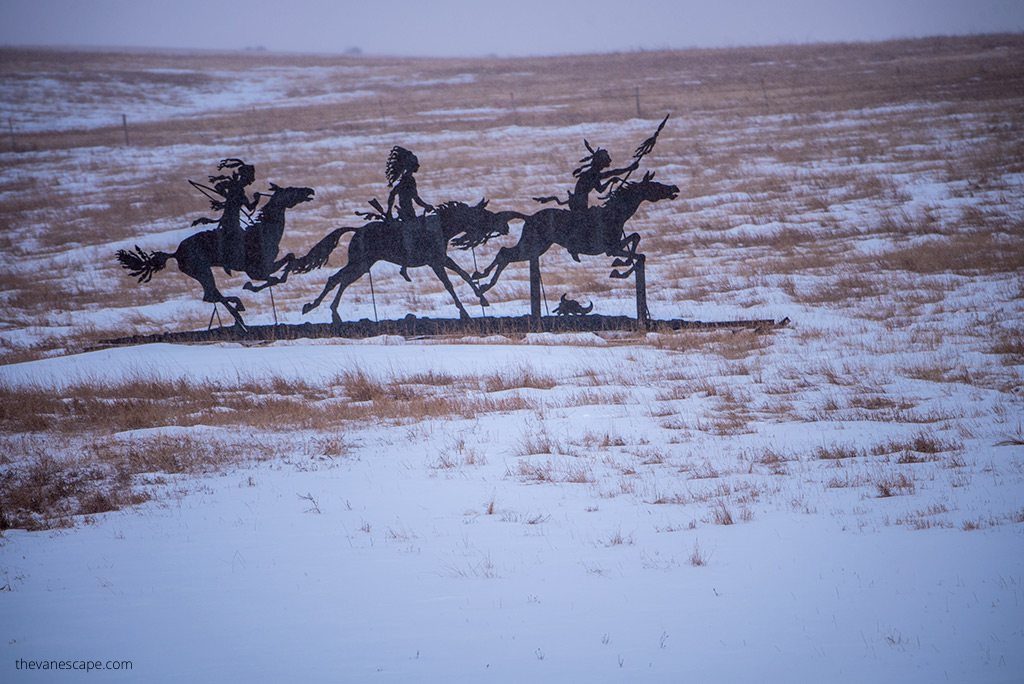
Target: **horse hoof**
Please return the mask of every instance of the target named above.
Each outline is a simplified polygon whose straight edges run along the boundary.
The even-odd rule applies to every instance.
[[[251,281],[247,282],[243,285],[243,289],[246,290],[251,291],[255,291]]]
[[[613,270],[610,274],[610,276],[608,277],[620,279],[627,277],[626,274],[624,274],[617,270]]]
[[[470,277],[473,281],[479,280],[485,276],[481,272],[475,271]]]
[[[246,310],[243,304],[239,301],[236,306],[236,310],[241,312]]]

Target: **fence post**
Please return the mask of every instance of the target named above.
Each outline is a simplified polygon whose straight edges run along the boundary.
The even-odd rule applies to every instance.
[[[541,279],[539,261],[539,257],[535,257],[529,261],[530,288],[531,318],[538,330],[540,329],[541,313]]]
[[[646,328],[649,327],[650,315],[647,305],[646,294],[645,261],[642,259],[637,262],[634,272],[636,292],[636,301],[637,319],[640,324]]]

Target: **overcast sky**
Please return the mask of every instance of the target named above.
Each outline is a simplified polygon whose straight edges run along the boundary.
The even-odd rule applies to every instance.
[[[1024,31],[1024,0],[691,0],[364,0],[165,0],[0,0],[0,46],[29,45],[238,49],[259,47],[274,51],[340,53],[355,47],[370,55],[437,56],[504,56],[555,55],[648,49],[879,40],[902,37]]]

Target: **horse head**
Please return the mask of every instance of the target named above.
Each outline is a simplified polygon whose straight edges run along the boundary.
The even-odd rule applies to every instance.
[[[313,199],[314,189],[306,187],[281,187],[271,182],[270,187],[271,192],[269,200],[261,209],[255,220],[255,224],[260,227],[260,232],[274,240],[278,240],[284,229],[285,215],[286,210]]]
[[[314,198],[315,192],[312,188],[306,187],[287,187],[283,188],[271,182],[270,187],[272,192],[271,197],[271,201],[286,208],[292,208],[304,202],[310,201]]]
[[[641,198],[646,201],[655,202],[666,199],[674,199],[678,196],[679,190],[677,186],[665,184],[653,181],[654,175],[654,171],[648,171],[640,182],[633,185],[639,189]]]
[[[625,181],[612,191],[604,205],[606,207],[631,207],[635,209],[641,203],[646,201],[655,202],[666,199],[675,199],[679,191],[677,186],[653,181],[654,172],[647,172],[641,181],[632,182]]]

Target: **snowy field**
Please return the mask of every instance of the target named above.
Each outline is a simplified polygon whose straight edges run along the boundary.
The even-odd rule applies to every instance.
[[[519,681],[1019,682],[1024,680],[1024,104],[1024,38],[1001,36],[896,43],[509,60],[388,60],[260,55],[0,52],[0,108],[11,133],[0,154],[0,302],[0,681]],[[494,210],[536,211],[531,197],[568,191],[586,137],[622,165],[669,111],[673,114],[642,169],[680,187],[679,199],[645,205],[626,227],[641,233],[653,318],[792,320],[775,332],[644,332],[421,340],[395,338],[110,347],[106,337],[205,328],[212,315],[196,284],[171,267],[139,285],[119,268],[112,254],[123,247],[172,251],[209,207],[184,181],[204,179],[225,156],[254,162],[259,182],[315,187],[316,200],[291,210],[281,250],[300,254],[375,198],[387,199],[382,164],[393,144],[420,156],[419,191],[429,201],[489,199]],[[433,274],[381,264],[342,297],[342,318],[454,317],[457,311]],[[607,279],[611,259],[583,256],[580,265],[555,248],[541,259],[548,309],[564,291],[606,315],[633,312],[632,282]],[[300,313],[346,256],[342,246],[324,270],[294,277],[270,294],[243,291],[244,276],[216,275],[223,290],[244,298],[249,323],[328,321],[328,306]],[[528,313],[527,268],[511,265],[491,292],[490,316]],[[471,271],[518,238],[515,222],[509,235],[453,257]],[[108,671],[36,671],[28,663],[99,661]],[[465,283],[455,286],[473,316],[482,315]]]

